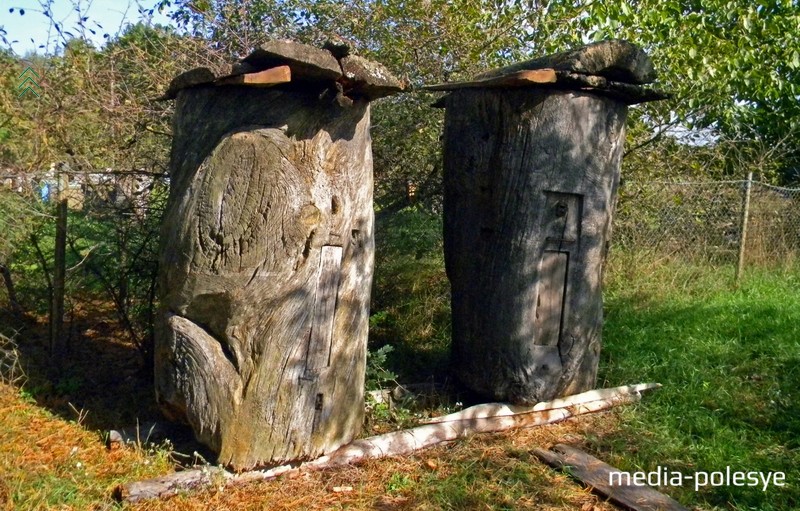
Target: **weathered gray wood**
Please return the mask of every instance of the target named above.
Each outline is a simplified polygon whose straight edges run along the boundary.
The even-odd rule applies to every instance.
[[[400,92],[404,87],[403,83],[395,77],[381,64],[354,55],[345,56],[340,60],[344,75],[344,79],[347,90],[344,92],[349,96],[362,96],[372,100]]]
[[[538,295],[534,314],[536,327],[540,332],[539,337],[536,341],[538,345],[547,346],[557,346],[562,328],[563,307],[566,294],[568,253],[551,251],[545,251],[542,258],[541,267],[541,289]]]
[[[291,69],[293,77],[297,80],[318,82],[323,81],[337,81],[342,75],[341,66],[331,52],[292,41],[272,40],[264,43],[243,59],[244,63],[249,64],[258,69],[264,69],[284,65],[288,65]]]
[[[190,423],[199,440],[218,453],[220,462],[237,470],[320,456],[351,440],[359,432],[363,419],[363,386],[373,253],[372,168],[368,102],[361,100],[344,109],[312,92],[231,86],[190,88],[178,92],[171,163],[171,189],[162,234],[161,267],[162,308],[156,340],[156,387],[158,400],[168,417]]]
[[[605,40],[572,50],[518,63],[477,75],[476,79],[483,79],[505,75],[523,70],[546,69],[552,69],[590,75],[602,76],[614,81],[632,84],[642,84],[649,83],[655,80],[656,76],[653,64],[645,52],[632,43],[622,40]]]
[[[553,90],[573,90],[593,92],[611,97],[627,104],[635,104],[665,99],[671,96],[659,90],[639,85],[609,80],[603,76],[582,74],[574,72],[549,69],[537,69],[511,72],[506,74],[468,81],[437,84],[424,87],[425,90],[436,91],[450,91],[468,88],[505,88],[538,87]],[[435,103],[433,107],[443,107],[443,103]]]
[[[334,323],[334,315],[342,256],[342,248],[338,246],[323,246],[320,255],[320,270],[316,292],[316,297],[307,358],[306,375],[315,377],[320,370],[328,366],[330,362],[330,354]]]
[[[673,499],[648,486],[624,485],[611,485],[609,476],[611,472],[619,473],[618,469],[576,448],[563,444],[558,444],[549,451],[537,448],[532,451],[540,460],[553,467],[562,470],[608,498],[615,503],[634,511],[689,511],[685,507]]]
[[[619,101],[586,92],[531,89],[465,89],[452,92],[445,100],[446,112],[444,143],[444,240],[446,268],[451,285],[452,301],[454,366],[457,378],[468,387],[491,398],[519,404],[530,404],[593,388],[599,359],[602,318],[601,277],[621,158],[627,107]]]
[[[206,67],[200,67],[189,70],[178,75],[172,79],[166,92],[160,99],[174,99],[177,95],[178,91],[199,85],[206,84],[213,82],[217,77],[213,71]]]
[[[338,91],[336,101],[341,105],[351,105],[353,100],[363,99],[372,100],[394,94],[404,89],[405,85],[380,64],[349,53],[350,49],[346,43],[330,41],[321,49],[290,41],[273,40],[266,42],[242,60],[229,66],[218,66],[217,73],[206,67],[196,68],[182,73],[173,79],[161,100],[176,98],[179,90],[206,85],[237,85],[270,86],[294,81],[319,91],[327,89]]]
[[[545,84],[553,84],[557,82],[558,76],[555,70],[551,69],[537,69],[535,70],[524,70],[487,78],[467,81],[436,84],[423,87],[424,90],[435,91],[447,91],[468,88],[520,87]]]
[[[168,497],[190,489],[208,487],[213,483],[231,485],[260,480],[271,480],[286,474],[317,470],[350,464],[365,460],[408,454],[437,444],[462,438],[475,434],[497,432],[517,428],[529,428],[561,421],[575,416],[602,411],[615,406],[636,402],[641,399],[640,391],[657,388],[658,384],[642,384],[630,386],[597,390],[570,397],[554,404],[559,408],[538,409],[532,408],[513,411],[499,410],[497,415],[486,414],[486,405],[479,405],[463,410],[454,416],[439,417],[439,422],[357,440],[330,454],[297,466],[285,465],[268,469],[235,474],[209,467],[181,472],[152,479],[119,485],[113,492],[117,500],[135,502],[153,498]]]

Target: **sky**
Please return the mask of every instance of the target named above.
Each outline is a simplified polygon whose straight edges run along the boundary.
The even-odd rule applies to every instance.
[[[51,26],[51,21],[44,15],[42,4],[52,3],[53,19],[62,24],[64,30],[77,35],[80,30],[78,26],[79,16],[75,9],[76,3],[85,17],[89,17],[85,24],[85,35],[99,46],[104,42],[104,34],[115,35],[127,24],[140,20],[139,8],[150,10],[157,0],[54,0],[50,2],[42,0],[0,0],[0,26],[7,32],[6,37],[9,41],[17,41],[10,46],[19,57],[31,52],[43,53],[54,48],[58,34]],[[171,24],[166,15],[154,12],[152,23]],[[50,37],[48,45],[48,30]],[[90,29],[97,33],[92,34]],[[19,14],[24,10],[24,15]]]

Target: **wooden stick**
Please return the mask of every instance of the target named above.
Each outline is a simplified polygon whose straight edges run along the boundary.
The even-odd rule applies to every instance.
[[[603,391],[590,391],[587,395],[605,395],[603,398],[580,403],[583,398],[577,399],[575,404],[553,409],[532,411],[511,415],[476,417],[424,425],[409,429],[357,440],[327,455],[312,461],[296,465],[285,465],[269,469],[233,474],[221,468],[205,468],[185,471],[153,479],[121,485],[114,490],[115,499],[131,502],[166,497],[191,489],[207,487],[215,484],[229,485],[260,480],[270,480],[289,473],[318,470],[349,464],[369,459],[374,459],[411,453],[430,446],[479,433],[497,432],[517,428],[528,428],[562,421],[575,416],[605,410],[618,405],[636,402],[641,399],[641,393],[629,390],[637,388],[644,390],[658,388],[658,384],[645,384],[641,386],[620,387]],[[620,392],[612,392],[620,389],[627,389]]]
[[[262,87],[267,87],[283,83],[287,83],[291,81],[291,72],[289,66],[284,65],[252,73],[222,77],[213,82],[217,85],[246,85]]]

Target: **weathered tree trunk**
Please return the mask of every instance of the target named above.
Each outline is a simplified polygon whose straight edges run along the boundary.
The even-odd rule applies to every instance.
[[[611,51],[601,45],[561,56],[551,61],[533,61],[537,65],[560,64],[551,75],[522,82],[490,74],[478,81],[436,86],[454,91],[443,100],[446,111],[444,151],[444,242],[446,269],[451,284],[454,368],[460,381],[481,394],[521,405],[588,390],[594,386],[600,351],[602,316],[601,280],[621,160],[628,103],[661,97],[633,84],[617,84],[601,76],[576,78],[565,63],[570,59],[591,62],[600,76],[615,63],[613,58],[593,58]],[[626,42],[619,46],[636,66],[628,75],[644,75],[642,61]],[[524,71],[515,65],[512,78]],[[594,82],[599,90],[584,90]]]
[[[303,92],[243,89],[225,91],[205,88],[185,90],[178,98],[172,166],[172,189],[163,232],[162,281],[164,311],[156,354],[157,398],[170,415],[189,421],[200,440],[219,453],[220,462],[238,469],[322,455],[351,440],[362,426],[363,393],[369,301],[373,262],[372,166],[369,130],[369,104],[363,100],[346,109]]]
[[[480,393],[515,403],[532,403],[593,388],[596,376],[602,320],[601,275],[622,151],[626,105],[588,93],[521,90],[464,90],[453,93],[446,102],[445,149],[445,203],[444,218],[446,263],[452,291],[453,347],[458,379]]]

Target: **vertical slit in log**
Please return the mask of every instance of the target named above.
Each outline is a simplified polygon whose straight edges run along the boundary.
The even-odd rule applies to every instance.
[[[321,417],[324,404],[324,395],[321,393],[317,393],[315,400],[315,409],[312,427],[312,432],[314,432],[318,429]]]
[[[342,247],[326,245],[322,247],[320,257],[320,266],[312,322],[312,326],[306,362],[306,374],[313,374],[330,365],[330,356],[334,323],[335,310],[342,256]]]
[[[560,339],[563,321],[563,313],[566,297],[569,253],[563,252],[545,251],[541,262],[540,275],[540,285],[537,299],[535,316],[536,330],[538,337],[535,341],[535,345],[552,346],[557,346]]]

